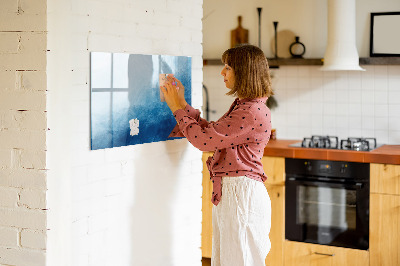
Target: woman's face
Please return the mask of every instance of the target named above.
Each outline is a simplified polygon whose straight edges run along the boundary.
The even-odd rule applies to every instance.
[[[226,63],[223,69],[222,68],[221,75],[223,76],[225,85],[227,88],[232,89],[234,88],[235,81],[235,77],[233,69],[228,65]]]

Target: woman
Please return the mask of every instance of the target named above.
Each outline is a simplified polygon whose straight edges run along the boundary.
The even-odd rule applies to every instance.
[[[214,155],[208,159],[207,164],[213,184],[213,190],[212,201],[214,205],[212,217],[213,223],[213,240],[212,265],[234,266],[238,265],[265,265],[265,259],[270,249],[269,235],[271,219],[271,203],[266,189],[263,183],[266,179],[261,162],[264,149],[269,140],[271,127],[270,111],[266,105],[266,100],[272,93],[268,64],[265,56],[259,48],[251,45],[244,45],[226,50],[222,56],[222,61],[225,65],[221,72],[226,86],[229,90],[228,95],[232,95],[237,97],[226,114],[215,122],[208,122],[200,117],[200,112],[187,104],[184,99],[184,89],[181,83],[173,77],[169,77],[168,81],[165,86],[161,88],[167,103],[178,123],[170,137],[185,136],[193,146],[203,151],[214,151]]]

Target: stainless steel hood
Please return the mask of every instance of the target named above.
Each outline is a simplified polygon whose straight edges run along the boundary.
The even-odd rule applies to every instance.
[[[327,47],[325,52],[323,65],[320,70],[327,71],[353,70],[360,71],[366,71],[359,66],[359,57],[356,46],[356,21],[355,17],[356,13],[355,6],[356,8],[355,0],[328,0],[328,40]]]

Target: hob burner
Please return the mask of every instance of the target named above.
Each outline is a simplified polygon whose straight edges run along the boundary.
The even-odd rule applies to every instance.
[[[376,138],[349,138],[347,139],[342,139],[340,144],[341,148],[341,149],[348,150],[364,151],[368,151],[376,148],[377,146]]]
[[[338,136],[332,136],[314,135],[310,137],[305,137],[302,142],[293,144],[288,146],[296,147],[311,148],[339,149],[344,150],[366,151],[370,151],[378,147],[376,140],[375,138],[350,137],[346,139],[343,139],[339,142]]]
[[[317,148],[329,148],[338,149],[338,137],[334,136],[317,136],[315,135],[310,138],[304,138],[301,145],[302,147]]]

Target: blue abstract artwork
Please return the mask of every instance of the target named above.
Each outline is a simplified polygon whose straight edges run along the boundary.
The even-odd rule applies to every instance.
[[[159,80],[160,74],[172,74],[181,81],[185,89],[185,99],[191,105],[191,57],[181,56],[157,55],[130,54],[122,53],[90,52],[90,57],[91,117],[91,149],[93,150],[140,144],[163,141],[167,140],[169,135],[176,124],[175,120],[166,103],[161,100],[162,96],[159,87]]]

